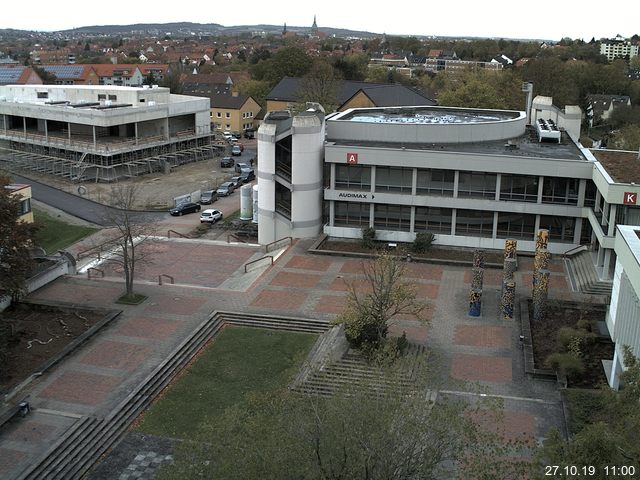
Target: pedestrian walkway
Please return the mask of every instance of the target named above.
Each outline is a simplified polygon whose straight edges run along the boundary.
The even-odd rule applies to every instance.
[[[89,279],[84,275],[64,276],[29,296],[40,301],[54,301],[122,309],[122,314],[106,328],[56,367],[29,385],[21,395],[27,395],[34,410],[26,419],[17,419],[0,431],[0,478],[14,479],[82,416],[105,417],[202,322],[215,310],[293,316],[305,318],[332,319],[344,309],[349,284],[364,290],[361,260],[338,256],[318,256],[307,253],[311,241],[297,241],[277,258],[273,266],[266,266],[258,273],[244,273],[244,265],[262,252],[256,247],[170,239],[154,247],[154,263],[140,269],[136,291],[148,297],[141,305],[121,306],[113,303],[124,291],[117,269],[109,267],[104,279]],[[428,346],[438,359],[439,390],[461,398],[475,398],[480,393],[503,399],[511,434],[541,438],[552,425],[562,425],[562,412],[559,395],[553,384],[530,380],[524,374],[518,324],[502,320],[498,314],[499,273],[486,271],[482,316],[475,319],[467,315],[470,268],[415,263],[407,264],[405,278],[415,284],[419,297],[428,303],[429,326],[408,318],[395,319],[390,327],[391,335],[406,334],[412,342]],[[143,466],[166,461],[168,453],[156,454],[142,445],[138,451],[131,451],[131,457],[122,468],[133,465],[137,474]],[[519,290],[526,296],[531,273],[525,260],[516,275]],[[558,292],[569,291],[563,273],[554,266],[552,282]],[[174,276],[176,284],[157,285],[158,273]],[[224,288],[228,278],[235,278],[236,289]],[[113,479],[126,472],[113,472]]]

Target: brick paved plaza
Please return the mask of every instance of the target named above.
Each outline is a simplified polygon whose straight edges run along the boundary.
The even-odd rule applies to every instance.
[[[154,262],[142,268],[136,290],[149,298],[138,306],[121,306],[113,303],[124,290],[116,269],[107,268],[105,278],[88,280],[85,275],[63,277],[30,295],[40,301],[59,301],[122,309],[121,316],[58,366],[30,384],[21,395],[28,396],[35,410],[64,413],[30,418],[16,422],[0,432],[0,477],[12,479],[82,415],[105,416],[198,325],[215,310],[278,314],[300,317],[332,319],[345,308],[348,284],[364,291],[363,261],[338,255],[322,256],[306,252],[312,241],[297,241],[262,274],[251,276],[244,286],[233,289],[217,288],[230,275],[243,279],[245,263],[262,255],[259,248],[253,247],[180,240],[161,242],[154,246]],[[498,314],[500,270],[486,270],[482,315],[476,318],[468,316],[469,267],[434,265],[414,262],[408,264],[404,278],[415,284],[418,297],[429,305],[426,315],[429,326],[404,316],[393,320],[389,329],[391,336],[406,333],[410,341],[425,345],[437,355],[441,390],[446,394],[472,399],[482,392],[505,400],[506,435],[539,438],[553,425],[562,426],[560,395],[553,384],[528,379],[523,371],[518,322],[503,321]],[[519,295],[529,295],[531,279],[531,260],[524,258],[516,275]],[[571,295],[561,266],[553,264],[551,282],[554,295]],[[157,276],[162,273],[174,276],[177,285],[157,285]],[[35,437],[47,439],[44,443],[33,442]]]

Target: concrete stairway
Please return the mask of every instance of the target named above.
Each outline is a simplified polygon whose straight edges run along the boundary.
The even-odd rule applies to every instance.
[[[582,251],[571,256],[566,256],[564,259],[567,270],[573,289],[586,294],[603,295],[610,296],[612,288],[612,281],[603,281],[599,279],[595,268],[592,261],[591,253],[588,251]]]

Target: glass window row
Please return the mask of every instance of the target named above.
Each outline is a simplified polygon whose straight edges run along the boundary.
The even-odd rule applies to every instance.
[[[531,175],[501,174],[498,199],[502,201],[516,201],[537,203],[539,199],[539,187],[540,177]],[[417,195],[433,195],[453,197],[455,192],[455,171],[439,169],[416,169],[415,191]],[[458,174],[457,197],[468,198],[495,199],[498,183],[498,175],[493,173],[461,171]],[[543,177],[542,194],[540,198],[541,203],[572,205],[578,205],[580,178]],[[413,190],[414,175],[412,167],[376,167],[374,191],[407,194],[411,194]],[[372,167],[357,165],[335,165],[335,188],[341,190],[363,190],[370,191],[372,186]],[[595,202],[596,188],[592,181],[588,181],[585,193],[585,206],[592,206]]]
[[[535,235],[536,215],[513,212],[498,212],[495,224],[495,238],[513,238],[533,241]],[[481,210],[456,209],[455,222],[455,235],[493,238],[495,213]],[[434,207],[415,207],[413,232],[423,231],[451,235],[455,209]],[[401,205],[373,204],[373,227],[377,229],[408,232],[412,231],[411,226],[412,207]],[[370,204],[366,203],[346,202],[334,201],[334,226],[354,227],[361,228],[370,226]],[[564,217],[539,215],[539,227],[548,229],[552,240],[565,243],[573,243],[576,221],[574,217]]]

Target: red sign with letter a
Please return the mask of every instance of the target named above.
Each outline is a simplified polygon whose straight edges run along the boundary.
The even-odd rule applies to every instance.
[[[636,205],[637,203],[637,199],[638,193],[632,192],[624,192],[624,196],[623,203],[626,205]]]
[[[347,164],[351,165],[355,165],[358,164],[358,154],[356,153],[347,153]]]

